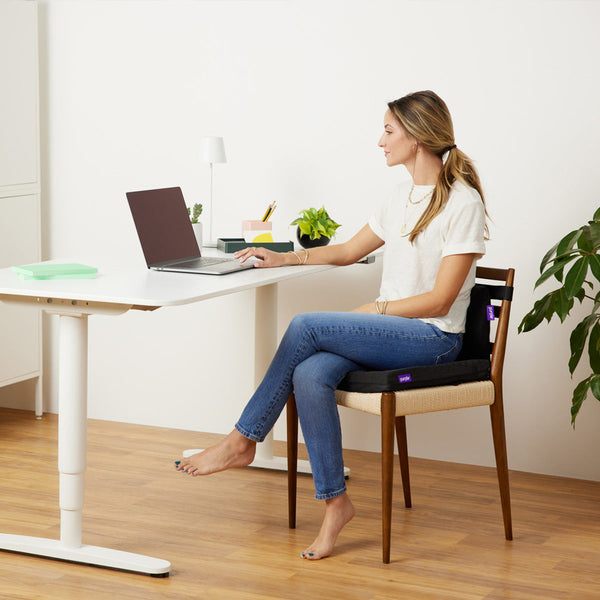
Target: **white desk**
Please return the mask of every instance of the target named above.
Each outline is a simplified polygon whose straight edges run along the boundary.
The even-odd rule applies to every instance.
[[[121,270],[99,269],[98,278],[90,280],[22,281],[9,269],[0,269],[0,301],[11,304],[27,305],[47,313],[59,315],[59,393],[58,464],[60,476],[60,499],[61,523],[59,540],[4,534],[0,534],[0,549],[81,563],[149,574],[155,576],[168,576],[171,568],[168,561],[132,553],[82,544],[82,516],[87,440],[87,377],[88,317],[95,314],[118,315],[131,310],[154,310],[161,307],[182,305],[254,288],[256,296],[255,347],[255,380],[260,383],[277,346],[277,325],[273,315],[277,314],[277,284],[281,281],[334,268],[330,266],[299,266],[273,269],[254,269],[221,276],[163,273],[139,269]],[[272,436],[269,441],[259,446],[255,466],[266,467],[285,460],[273,458]]]

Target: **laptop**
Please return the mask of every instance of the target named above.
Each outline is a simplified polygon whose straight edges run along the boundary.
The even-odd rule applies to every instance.
[[[129,205],[148,268],[152,270],[215,275],[221,275],[252,268],[254,262],[248,261],[242,264],[238,260],[230,258],[202,257],[191,224],[184,198],[180,187],[129,192],[126,194]]]

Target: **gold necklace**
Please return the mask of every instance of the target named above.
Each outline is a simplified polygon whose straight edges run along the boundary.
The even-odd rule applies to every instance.
[[[414,183],[413,183],[409,192],[408,198],[408,202],[409,202],[414,205],[421,203],[424,200],[433,193],[435,187],[424,195],[420,200],[414,201],[412,199],[412,194],[414,190]]]
[[[424,195],[420,200],[414,201],[412,199],[412,194],[414,190],[414,183],[413,183],[410,190],[407,198],[407,202],[405,203],[404,212],[403,224],[401,230],[401,234],[405,234],[407,227],[407,220],[406,216],[409,203],[413,205],[417,205],[424,201],[427,197],[432,195],[435,189],[435,187]]]

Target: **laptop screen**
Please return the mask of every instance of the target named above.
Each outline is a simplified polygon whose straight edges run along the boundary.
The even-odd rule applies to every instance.
[[[145,258],[148,266],[168,261],[196,257],[200,256],[199,248],[190,221],[181,189],[180,187],[130,192],[126,194]]]

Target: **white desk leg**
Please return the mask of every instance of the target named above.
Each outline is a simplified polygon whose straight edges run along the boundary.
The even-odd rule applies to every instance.
[[[42,419],[43,415],[43,376],[41,375],[36,378],[35,391],[35,414],[37,420]]]
[[[82,545],[82,512],[84,496],[84,474],[86,466],[87,426],[87,315],[60,315],[59,368],[59,429],[58,462],[60,477],[60,505],[61,517],[60,540],[0,534],[0,549],[62,560],[142,573],[158,576],[169,576],[170,562],[141,555],[98,547]]]

